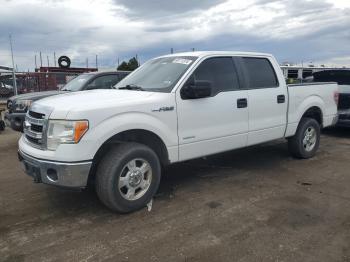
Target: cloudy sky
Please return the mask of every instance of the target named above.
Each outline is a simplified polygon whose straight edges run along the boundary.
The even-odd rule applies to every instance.
[[[64,54],[72,58],[74,66],[85,66],[87,57],[91,66],[95,65],[95,55],[98,55],[99,65],[105,67],[115,67],[118,56],[121,61],[137,54],[142,62],[157,55],[169,53],[171,46],[176,51],[190,51],[193,47],[197,50],[228,50],[259,51],[273,53],[280,62],[298,62],[333,65],[350,65],[350,0],[247,0],[243,1],[229,0],[98,0],[0,0],[0,65],[11,66],[8,34],[12,35],[15,58],[15,62],[20,70],[34,70],[34,55],[42,52],[43,64],[47,66],[47,55],[52,66],[54,51],[57,57]]]

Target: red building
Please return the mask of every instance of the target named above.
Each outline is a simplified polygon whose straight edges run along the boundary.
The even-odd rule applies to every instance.
[[[35,68],[35,73],[29,73],[30,75],[34,75],[36,79],[36,91],[57,90],[63,86],[69,81],[78,75],[84,73],[97,71],[97,68],[82,68],[72,67],[68,68],[52,67],[41,67],[36,69]]]

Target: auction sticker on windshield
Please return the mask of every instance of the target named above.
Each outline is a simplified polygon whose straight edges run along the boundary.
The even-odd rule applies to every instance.
[[[176,63],[188,65],[193,61],[189,59],[179,58],[177,58],[173,60],[172,63]]]

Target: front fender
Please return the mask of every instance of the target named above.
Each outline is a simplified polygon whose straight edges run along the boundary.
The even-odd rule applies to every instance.
[[[119,114],[104,120],[91,128],[86,134],[80,142],[91,144],[90,150],[91,156],[95,155],[99,148],[109,139],[117,134],[128,130],[139,129],[145,130],[153,133],[161,139],[168,149],[174,149],[173,151],[177,152],[176,148],[178,145],[176,112],[169,112],[150,114],[139,112],[128,112]],[[174,155],[170,152],[171,155]]]

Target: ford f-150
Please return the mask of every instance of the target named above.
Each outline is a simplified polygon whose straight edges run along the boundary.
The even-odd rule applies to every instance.
[[[269,54],[240,52],[222,52],[207,51],[173,54],[151,59],[116,85],[114,90],[95,90],[64,94],[39,100],[31,105],[24,126],[24,133],[19,141],[19,158],[28,174],[37,182],[72,188],[83,188],[93,182],[100,200],[112,210],[120,212],[130,212],[144,207],[153,197],[159,186],[162,167],[174,163],[287,137],[290,153],[297,158],[309,158],[314,156],[320,144],[320,129],[335,124],[337,116],[338,87],[336,83],[316,83],[287,86],[279,65],[273,56]]]

